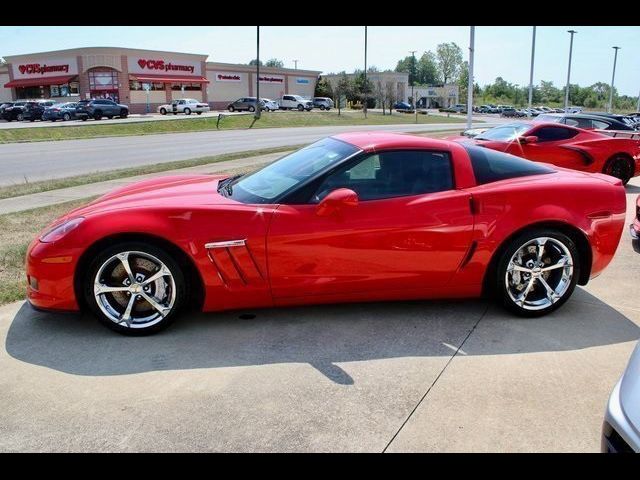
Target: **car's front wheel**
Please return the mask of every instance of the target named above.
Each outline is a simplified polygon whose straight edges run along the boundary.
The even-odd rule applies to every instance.
[[[160,114],[162,115],[166,115],[167,114],[167,110],[165,108],[161,108],[160,110]]]
[[[234,112],[235,110],[236,109],[232,106],[228,106],[228,111],[230,112]]]
[[[83,287],[85,300],[90,308],[104,325],[117,332],[130,335],[142,335],[154,333],[166,327],[173,321],[185,298],[185,281],[182,271],[174,259],[162,249],[152,245],[139,242],[125,242],[109,247],[95,257],[88,268]]]
[[[191,115],[191,110],[189,108],[185,108],[184,110],[184,114],[187,115]]]
[[[580,274],[579,254],[575,243],[567,236],[554,230],[536,229],[524,233],[513,239],[503,252],[498,265],[496,279],[498,294],[507,309],[521,316],[532,317],[544,315],[558,308],[571,296]]]

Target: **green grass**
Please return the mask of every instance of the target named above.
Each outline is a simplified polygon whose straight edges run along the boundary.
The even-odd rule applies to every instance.
[[[0,199],[13,197],[65,188],[134,176],[161,172],[171,170],[199,166],[236,159],[294,150],[304,145],[277,147],[197,158],[123,169],[85,174],[77,176],[34,182],[30,182],[0,187]]]
[[[153,121],[108,124],[108,120],[98,121],[91,120],[81,126],[4,129],[0,130],[0,143],[26,142],[77,139],[103,137],[189,132],[216,130],[217,117],[197,117],[192,119]],[[256,128],[305,127],[313,126],[409,124],[416,123],[414,115],[398,113],[386,115],[376,112],[370,112],[365,120],[363,112],[344,111],[339,116],[336,110],[328,112],[293,112],[263,113],[261,119],[254,122],[253,115],[241,115],[225,116],[220,122],[219,126],[221,130]],[[460,123],[465,120],[461,118],[429,115],[418,115],[418,124],[450,123]]]

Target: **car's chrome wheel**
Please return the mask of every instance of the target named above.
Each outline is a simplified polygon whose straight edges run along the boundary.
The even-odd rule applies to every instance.
[[[519,306],[527,310],[539,310],[549,307],[561,299],[570,286],[573,275],[573,259],[568,249],[561,241],[548,237],[539,237],[525,243],[511,256],[505,275],[505,282],[510,299]]]
[[[503,254],[498,271],[498,287],[502,292],[505,306],[516,313],[525,316],[535,316],[545,314],[556,309],[570,297],[577,282],[580,268],[578,251],[573,241],[565,235],[554,231],[540,230],[523,234],[514,239]]]
[[[96,303],[105,316],[114,323],[129,328],[146,328],[158,323],[172,311],[176,298],[176,285],[172,274],[168,267],[158,258],[145,252],[135,251],[125,251],[112,256],[104,262],[98,271],[94,279],[93,291]]]

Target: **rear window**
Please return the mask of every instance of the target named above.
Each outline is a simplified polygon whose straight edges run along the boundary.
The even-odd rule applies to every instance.
[[[527,176],[554,173],[553,169],[510,154],[496,151],[488,148],[471,145],[463,145],[470,157],[477,184],[484,184],[511,178]]]

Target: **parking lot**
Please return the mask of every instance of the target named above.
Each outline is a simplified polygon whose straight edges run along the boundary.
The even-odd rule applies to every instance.
[[[0,335],[4,346],[0,355],[0,451],[549,451],[598,452],[601,425],[606,401],[640,335],[640,310],[637,303],[640,247],[632,245],[626,229],[611,267],[585,287],[579,287],[566,305],[554,314],[536,319],[516,318],[487,301],[436,301],[341,305],[187,315],[162,334],[141,338],[125,338],[100,327],[92,318],[78,315],[38,313],[20,301],[0,308]],[[640,183],[637,177],[627,187],[627,224],[631,221]]]

